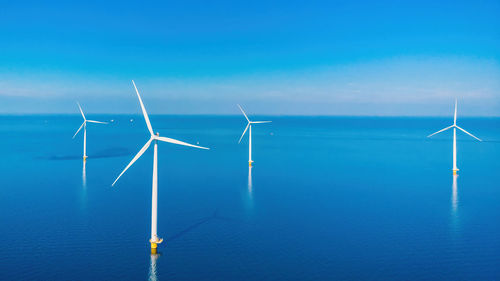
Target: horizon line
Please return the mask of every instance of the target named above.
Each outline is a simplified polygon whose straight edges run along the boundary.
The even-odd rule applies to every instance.
[[[417,118],[441,118],[448,117],[453,118],[453,115],[354,115],[332,114],[321,114],[317,115],[307,114],[253,114],[253,116],[262,116],[285,117],[362,117],[370,117],[389,118],[394,117]],[[240,114],[206,113],[191,113],[187,114],[169,113],[148,113],[149,116],[209,116],[232,117],[241,116]],[[0,113],[0,117],[4,117],[13,116],[17,117],[24,116],[81,116],[77,113]],[[91,114],[109,116],[143,116],[139,113],[88,113],[86,114]],[[459,118],[500,118],[500,115],[463,115]]]

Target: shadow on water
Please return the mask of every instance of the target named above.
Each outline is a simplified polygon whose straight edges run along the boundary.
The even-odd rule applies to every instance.
[[[242,222],[231,218],[223,217],[219,216],[218,214],[218,210],[215,210],[213,214],[211,216],[204,218],[201,219],[195,223],[175,234],[166,239],[166,242],[170,242],[181,237],[202,225],[212,220],[220,220],[224,221],[229,222],[241,223]]]
[[[93,159],[106,158],[110,158],[121,157],[131,155],[131,153],[128,149],[124,148],[112,148],[108,149],[102,150],[94,154],[92,154],[88,155],[88,158]],[[65,160],[81,160],[83,156],[79,155],[54,155],[50,156],[44,156],[38,157],[35,159],[54,160],[58,161]]]

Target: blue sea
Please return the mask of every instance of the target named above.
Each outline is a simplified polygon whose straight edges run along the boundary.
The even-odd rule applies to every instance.
[[[459,118],[458,125],[485,141],[479,142],[458,131],[458,178],[452,175],[452,131],[426,138],[429,134],[452,124],[453,118],[338,117],[292,117],[258,116],[256,120],[273,120],[271,124],[258,124],[253,127],[253,168],[248,167],[248,138],[237,144],[246,122],[242,116],[150,116],[153,127],[160,135],[210,147],[208,151],[160,142],[158,149],[159,194],[158,203],[158,235],[164,239],[157,254],[150,254],[151,192],[153,153],[151,148],[111,187],[114,180],[150,137],[142,116],[87,115],[92,120],[115,121],[107,125],[87,124],[87,162],[82,161],[83,134],[71,139],[83,120],[77,115],[0,116],[0,280],[500,280],[500,118]]]

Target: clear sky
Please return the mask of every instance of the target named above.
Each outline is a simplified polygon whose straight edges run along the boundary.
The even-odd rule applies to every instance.
[[[138,2],[124,1],[2,1],[0,7],[0,113],[78,113],[74,100],[79,100],[88,113],[138,113],[139,109],[130,79],[135,79],[150,113],[179,114],[239,114],[236,103],[241,103],[250,112],[258,114],[317,115],[452,115],[454,99],[458,97],[461,115],[500,116],[500,1],[288,1],[178,1]]]

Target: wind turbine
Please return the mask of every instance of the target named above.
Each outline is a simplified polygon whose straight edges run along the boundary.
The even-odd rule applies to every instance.
[[[252,161],[253,163],[252,156],[252,124],[267,123],[273,122],[271,121],[250,121],[250,120],[240,105],[238,104],[239,109],[240,109],[248,122],[248,123],[243,133],[240,138],[238,143],[240,143],[247,130],[249,129],[249,166],[252,166]]]
[[[156,254],[157,244],[163,243],[163,239],[157,237],[157,181],[158,177],[157,164],[157,145],[158,141],[160,141],[193,147],[204,149],[210,149],[203,147],[194,145],[177,140],[165,137],[160,137],[158,133],[154,134],[149,118],[139,93],[135,84],[133,80],[132,81],[139,100],[142,111],[148,130],[150,134],[150,138],[137,154],[125,168],[112,184],[113,187],[117,181],[134,162],[141,157],[144,152],[149,148],[150,144],[154,141],[154,156],[153,165],[152,188],[152,208],[151,231],[151,237],[150,241],[151,245],[151,252]]]
[[[455,103],[454,121],[453,125],[450,126],[440,130],[426,137],[430,137],[437,134],[447,130],[453,128],[453,175],[457,175],[457,171],[460,170],[457,168],[456,161],[457,157],[456,144],[456,129],[458,129],[462,131],[471,136],[479,141],[483,141],[462,128],[456,125],[457,115],[457,99]]]
[[[84,120],[82,124],[76,132],[73,137],[73,140],[82,128],[84,128],[84,134],[83,153],[83,161],[86,161],[87,157],[86,152],[86,126],[87,122],[89,123],[108,124],[107,122],[103,122],[91,120],[87,120],[79,103],[77,102],[79,109]]]

